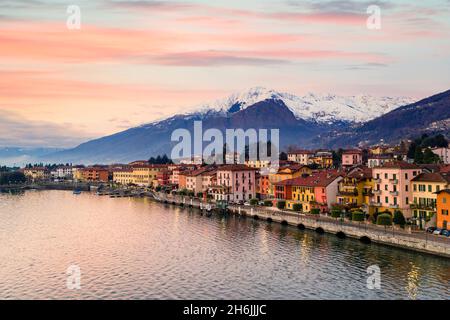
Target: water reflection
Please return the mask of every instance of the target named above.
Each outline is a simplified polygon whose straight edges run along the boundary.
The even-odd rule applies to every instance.
[[[201,216],[197,210],[155,203],[146,199],[112,199],[85,193],[78,196],[62,191],[27,192],[21,195],[0,194],[0,298],[64,298],[145,299],[149,298],[202,299],[406,299],[448,299],[450,261],[446,259],[373,244],[367,245],[352,239],[340,240],[334,235],[319,235],[314,232],[232,216]],[[79,264],[83,275],[82,290],[74,292],[66,289],[65,271],[70,264]],[[376,264],[381,268],[381,290],[368,290],[366,284],[368,266]]]

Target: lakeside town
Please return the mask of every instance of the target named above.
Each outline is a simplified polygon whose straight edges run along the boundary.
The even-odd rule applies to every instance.
[[[85,183],[107,185],[112,188],[141,189],[191,197],[205,203],[213,203],[222,207],[230,205],[258,206],[287,211],[340,218],[386,226],[396,225],[416,232],[425,231],[439,237],[450,237],[450,218],[448,214],[450,203],[450,149],[441,137],[423,137],[417,141],[404,141],[400,144],[393,146],[382,143],[368,148],[340,150],[301,150],[290,147],[288,152],[280,154],[279,165],[275,171],[267,171],[271,161],[256,160],[252,161],[236,153],[226,155],[226,165],[205,165],[200,156],[175,164],[166,156],[136,161],[126,164],[98,165],[89,166],[79,165],[28,165],[23,168],[3,168],[1,185],[17,185],[33,183],[72,183],[75,189],[78,183]],[[421,148],[419,144],[427,140],[432,142],[437,139],[441,146]]]

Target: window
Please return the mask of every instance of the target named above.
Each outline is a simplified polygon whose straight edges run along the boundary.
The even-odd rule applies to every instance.
[[[440,191],[440,187],[438,184],[436,187],[436,192],[439,192]]]
[[[432,192],[432,185],[428,185],[428,192]]]
[[[446,198],[444,196],[442,199],[442,203],[446,204],[444,203],[446,203]]]
[[[409,186],[407,185],[405,185],[405,191],[408,192],[409,190]]]
[[[405,173],[405,179],[408,180],[408,173]]]
[[[448,210],[446,209],[442,209],[442,215],[444,215],[448,216]]]
[[[416,191],[417,191],[417,184],[413,184],[413,190]]]
[[[406,196],[405,201],[406,205],[410,204],[409,203],[409,198],[407,197]]]
[[[393,180],[396,180],[397,178],[396,174],[393,174]]]
[[[394,201],[394,205],[397,205],[397,197],[394,197],[393,199]]]
[[[385,203],[388,204],[389,203],[388,198],[389,197],[385,197]]]
[[[385,191],[388,191],[388,185],[385,185]]]
[[[388,179],[388,174],[386,172],[384,175],[385,180],[386,179]]]

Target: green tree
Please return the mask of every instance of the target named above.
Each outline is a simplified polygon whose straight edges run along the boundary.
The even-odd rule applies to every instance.
[[[302,204],[298,203],[294,203],[292,207],[293,209],[293,211],[300,212],[302,209]]]
[[[377,220],[377,225],[387,226],[391,226],[392,224],[392,216],[388,214],[384,213],[378,215]]]
[[[286,202],[284,201],[277,201],[277,208],[281,210],[283,210],[285,208],[286,204]]]
[[[250,205],[255,206],[258,204],[258,199],[251,199],[250,201]]]
[[[360,211],[354,211],[352,214],[352,221],[356,221],[360,222],[365,220],[365,216],[364,212]]]
[[[333,218],[337,218],[341,217],[341,212],[342,214],[341,210],[337,209],[332,209],[331,214],[331,215]]]
[[[273,206],[273,202],[270,200],[265,200],[264,202],[264,206],[271,207]]]
[[[423,163],[427,164],[438,163],[440,162],[440,157],[436,154],[432,152],[430,148],[426,148],[423,154]]]
[[[398,225],[403,226],[407,223],[406,222],[405,218],[403,214],[400,210],[396,210],[394,213],[394,215],[393,220],[394,224]]]
[[[316,215],[320,214],[320,209],[318,208],[312,208],[310,212],[312,214]]]

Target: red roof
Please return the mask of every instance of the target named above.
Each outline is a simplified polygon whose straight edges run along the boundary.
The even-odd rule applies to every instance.
[[[258,171],[258,169],[246,166],[247,165],[239,164],[230,164],[228,165],[223,165],[219,166],[218,171]]]
[[[310,176],[296,178],[292,179],[284,180],[275,184],[275,185],[286,186],[295,186],[318,187],[326,187],[341,175],[334,170],[330,171],[321,171],[314,174]]]
[[[420,167],[418,165],[405,162],[401,161],[389,161],[391,162],[387,162],[382,165],[381,168],[387,168],[404,169],[420,169]]]

